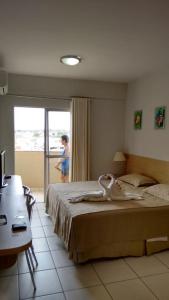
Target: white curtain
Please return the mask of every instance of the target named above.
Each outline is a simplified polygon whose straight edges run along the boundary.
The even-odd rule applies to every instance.
[[[85,181],[90,179],[90,111],[91,99],[87,98],[74,98],[73,97],[71,106],[72,120],[72,145],[71,158],[72,156],[71,163],[71,181]]]

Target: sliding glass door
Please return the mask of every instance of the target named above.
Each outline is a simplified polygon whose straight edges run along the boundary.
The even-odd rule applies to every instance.
[[[44,159],[44,163],[45,173],[44,171],[45,176],[44,180],[45,194],[48,186],[50,183],[54,183],[63,182],[67,181],[69,177],[69,173],[70,169],[69,168],[70,154],[69,149],[70,127],[70,111],[60,111],[52,109],[45,109],[45,136]]]

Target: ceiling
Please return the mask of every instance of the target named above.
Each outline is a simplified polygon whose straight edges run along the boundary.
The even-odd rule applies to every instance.
[[[80,0],[76,1],[72,0],[0,0],[0,67],[11,73],[58,77],[63,78],[70,78],[96,80],[126,82],[139,77],[147,73],[156,71],[169,65],[169,0]],[[73,67],[65,66],[59,62],[60,56],[68,54],[76,54],[81,56],[83,60],[81,64]]]

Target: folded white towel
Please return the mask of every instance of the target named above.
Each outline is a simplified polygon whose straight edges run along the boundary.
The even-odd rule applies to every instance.
[[[121,195],[119,192],[119,195],[112,195],[112,200],[141,200],[143,199],[142,195],[134,193],[121,192]]]
[[[77,203],[85,200],[90,201],[103,201],[107,200],[103,197],[103,192],[101,191],[94,191],[92,192],[80,193],[79,195],[75,196],[73,196],[67,199],[71,202],[69,203]]]
[[[145,240],[148,242],[152,242],[161,241],[165,241],[163,242],[168,241],[168,236],[164,236],[162,237],[152,238]]]

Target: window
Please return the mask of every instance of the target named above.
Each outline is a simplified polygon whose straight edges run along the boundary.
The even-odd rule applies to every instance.
[[[15,136],[15,151],[44,151],[44,109],[42,108],[31,108],[19,107],[15,107],[14,110],[14,114]]]

